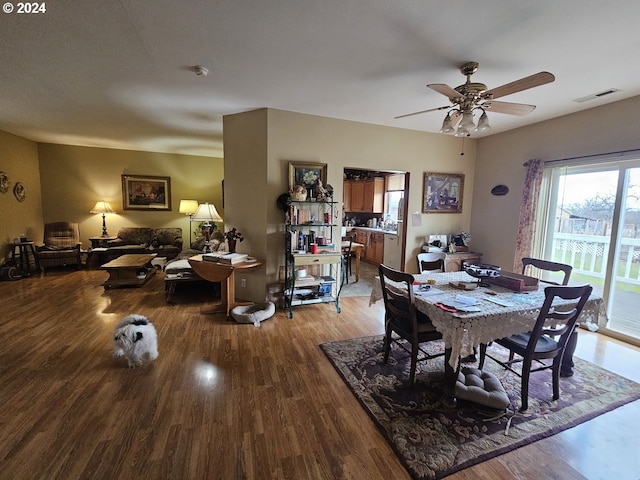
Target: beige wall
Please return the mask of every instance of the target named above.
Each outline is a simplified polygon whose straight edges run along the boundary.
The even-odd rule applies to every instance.
[[[38,160],[37,144],[33,142],[0,130],[0,171],[4,172],[9,178],[10,183],[8,192],[0,194],[0,264],[9,258],[12,249],[11,244],[13,240],[23,234],[32,240],[41,241],[43,233],[43,218],[40,183],[40,174]],[[12,192],[16,182],[20,182],[26,187],[26,199],[19,203]]]
[[[290,161],[328,163],[328,183],[334,187],[336,200],[341,202],[343,173],[344,167],[371,169],[409,171],[411,175],[409,201],[410,213],[421,209],[423,172],[465,173],[464,205],[462,214],[422,214],[422,227],[416,228],[408,224],[406,271],[415,272],[415,258],[426,235],[432,233],[455,233],[469,229],[474,183],[475,140],[465,140],[465,155],[460,155],[462,143],[461,139],[447,136],[268,109],[229,116],[225,117],[224,129],[226,189],[242,188],[243,197],[226,204],[228,216],[243,231],[253,227],[253,222],[260,222],[260,227],[255,230],[256,237],[242,245],[243,251],[267,260],[261,276],[255,273],[259,288],[250,292],[253,300],[262,300],[265,285],[276,282],[278,269],[284,259],[284,215],[275,205],[277,197],[288,190],[288,166]],[[253,181],[254,175],[264,175],[259,181]],[[232,168],[238,174],[232,176]]]
[[[102,221],[100,216],[89,214],[90,210],[98,200],[107,200],[117,213],[107,215],[106,221],[109,234],[115,236],[121,226],[179,227],[183,229],[184,246],[189,245],[189,222],[186,216],[178,212],[180,199],[191,199],[213,203],[223,217],[222,198],[223,160],[219,158],[133,151],[50,144],[39,144],[38,148],[40,171],[42,179],[42,207],[44,222],[63,221],[72,221],[80,223],[80,231],[84,248],[89,246],[89,237],[102,235]],[[145,211],[123,210],[121,174],[139,174],[171,177],[171,211]]]
[[[523,163],[530,159],[549,160],[640,148],[639,126],[640,122],[640,97],[618,102],[511,131],[478,140],[476,172],[471,225],[473,249],[484,253],[483,260],[509,269],[513,267],[518,226],[519,211],[526,171]],[[507,196],[497,197],[490,194],[491,188],[498,184],[506,184],[510,190]]]
[[[243,242],[237,244],[237,252],[248,253],[260,259],[268,258],[267,241],[271,234],[268,222],[268,212],[270,208],[269,182],[271,182],[267,169],[267,110],[262,109],[242,114],[226,116],[223,119],[224,142],[225,196],[225,230],[235,227],[245,238]],[[236,297],[261,302],[265,300],[265,286],[268,282],[267,278],[272,272],[271,266],[268,262],[265,266],[248,273],[236,275]],[[246,286],[242,287],[242,278],[246,279]]]

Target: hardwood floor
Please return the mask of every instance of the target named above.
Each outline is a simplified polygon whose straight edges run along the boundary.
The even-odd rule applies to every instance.
[[[200,314],[201,297],[208,298],[209,288],[175,292],[176,306],[165,305],[162,274],[156,275],[142,288],[104,290],[101,285],[108,275],[102,271],[50,271],[44,276],[0,283],[2,349],[0,353],[0,478],[5,479],[273,479],[406,479],[410,478],[387,443],[318,347],[321,342],[383,333],[381,303],[369,308],[367,297],[343,298],[341,315],[329,304],[296,308],[292,320],[282,310],[258,328]],[[450,479],[591,478],[639,479],[640,468],[640,402],[634,402],[577,427],[455,474]],[[148,315],[158,331],[160,357],[152,364],[128,370],[124,361],[111,358],[112,335],[115,324],[129,312]],[[639,349],[581,330],[577,355],[640,382]]]

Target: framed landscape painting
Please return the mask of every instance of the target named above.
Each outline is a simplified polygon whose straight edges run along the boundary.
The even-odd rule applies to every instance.
[[[462,206],[464,182],[464,174],[429,173],[425,173],[424,176],[422,213],[462,213]]]
[[[170,177],[156,176],[132,175],[122,175],[123,210],[134,210],[171,211],[171,198]]]
[[[318,179],[322,180],[322,185],[326,186],[327,178],[327,164],[299,163],[289,162],[289,187],[290,189],[297,185],[304,185],[308,190],[315,187]]]

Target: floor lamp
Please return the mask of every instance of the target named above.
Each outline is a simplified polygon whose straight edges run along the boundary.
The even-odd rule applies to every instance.
[[[197,200],[181,200],[179,207],[179,213],[185,214],[189,216],[189,229],[190,237],[189,248],[191,247],[192,239],[191,223],[193,214],[198,210],[198,204]]]

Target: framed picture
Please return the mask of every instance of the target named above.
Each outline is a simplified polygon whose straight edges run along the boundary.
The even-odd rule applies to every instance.
[[[123,210],[156,210],[171,211],[171,198],[170,177],[137,175],[122,175]]]
[[[296,163],[290,162],[289,165],[289,187],[290,189],[297,185],[304,185],[308,189],[315,187],[318,179],[322,181],[323,186],[326,186],[327,182],[327,164]]]
[[[430,173],[424,173],[423,198],[422,213],[462,213],[462,208],[464,181],[464,174]]]

